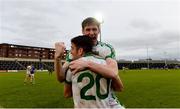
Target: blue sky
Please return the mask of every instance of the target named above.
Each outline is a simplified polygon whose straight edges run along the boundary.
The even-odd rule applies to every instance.
[[[58,41],[66,42],[65,43],[68,49],[70,48],[70,39],[75,36],[81,34],[81,23],[84,18],[95,15],[95,13],[100,12],[102,13],[104,22],[102,25],[102,41],[107,42],[114,46],[116,53],[117,59],[129,59],[127,60],[143,59],[147,57],[147,48],[149,57],[156,59],[162,59],[166,58],[173,59],[180,59],[180,0],[0,0],[0,43],[11,43],[16,44],[36,46],[45,47],[54,47],[54,43]]]

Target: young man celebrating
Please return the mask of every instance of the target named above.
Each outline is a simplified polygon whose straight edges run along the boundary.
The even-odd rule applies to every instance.
[[[124,108],[117,102],[119,101],[115,98],[111,87],[112,83],[112,79],[104,77],[108,75],[103,74],[99,74],[90,70],[84,70],[79,72],[75,74],[72,74],[74,73],[70,71],[73,69],[69,69],[66,74],[66,80],[64,92],[65,97],[70,97],[72,92],[73,95],[74,105],[75,108]],[[83,59],[81,60],[90,61],[99,64],[106,65],[106,61],[102,58],[96,55],[94,55],[92,54],[93,42],[91,38],[87,36],[77,36],[71,40],[71,48],[72,60]]]
[[[95,19],[91,17],[88,18],[86,18],[82,23],[82,32],[85,36],[86,35],[92,39],[93,43],[93,53],[94,53],[104,58],[105,59],[107,64],[105,65],[95,63],[91,61],[86,61],[81,59],[77,59],[77,60],[71,62],[72,58],[71,54],[69,53],[67,56],[65,64],[64,64],[62,68],[61,59],[61,49],[65,49],[65,46],[61,43],[55,43],[55,65],[55,71],[57,75],[57,79],[61,82],[63,82],[65,79],[65,72],[68,67],[70,67],[70,68],[74,74],[85,69],[88,69],[92,71],[97,72],[100,74],[104,73],[107,77],[112,78],[118,77],[118,78],[112,80],[113,83],[112,86],[115,91],[122,91],[123,87],[122,83],[120,79],[118,75],[118,68],[117,63],[115,59],[115,52],[112,46],[108,44],[104,43],[98,41],[98,35],[100,32],[100,23]]]

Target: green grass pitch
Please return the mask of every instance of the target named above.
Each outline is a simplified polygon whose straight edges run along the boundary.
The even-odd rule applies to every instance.
[[[180,108],[180,70],[128,70],[124,71],[120,70],[120,76],[124,84],[124,91],[116,94],[120,101],[125,107],[130,108]],[[24,85],[23,80],[24,82],[25,72],[11,73],[4,73],[0,72],[0,108],[4,107],[5,108],[13,107],[18,108],[22,107],[23,108],[27,107],[30,108],[64,108],[69,107],[67,108],[73,107],[73,101],[71,97],[71,99],[67,99],[63,97],[63,84],[60,84],[56,79],[55,74],[49,76],[48,72],[37,72],[35,75],[35,85],[28,84]]]

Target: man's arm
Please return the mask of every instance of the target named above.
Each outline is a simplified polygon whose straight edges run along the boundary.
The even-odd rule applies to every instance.
[[[77,73],[77,72],[82,70],[86,68],[96,73],[100,74],[105,77],[107,78],[111,78],[113,83],[113,89],[116,91],[122,91],[123,89],[123,84],[118,74],[118,68],[117,63],[114,59],[108,58],[106,60],[107,65],[98,64],[91,61],[77,60],[76,60],[72,62],[71,62],[69,67],[73,70],[73,72],[72,70],[73,74]]]
[[[65,80],[65,72],[67,69],[69,64],[70,63],[66,62],[62,65],[62,63],[61,59],[58,58],[54,60],[54,66],[56,74],[57,80],[60,82],[64,82]]]
[[[64,83],[64,96],[65,98],[69,98],[72,97],[72,85],[67,83]]]
[[[124,87],[122,82],[119,75],[118,77],[117,75],[117,78],[112,79],[112,88],[116,91],[121,91],[119,92],[123,91]]]
[[[117,63],[114,59],[108,58],[106,60],[107,65],[96,64],[96,63],[91,62],[88,64],[88,68],[93,71],[98,73],[105,77],[113,79],[112,80],[112,86],[115,91],[122,91],[124,87],[123,88],[123,84],[118,74],[118,72],[119,74],[118,69]]]
[[[55,51],[54,62],[54,66],[57,78],[57,79],[59,82],[63,82],[65,79],[65,72],[68,67],[68,63],[66,61],[62,67],[62,57],[64,53],[65,48],[64,43],[58,42],[59,43],[55,43]]]

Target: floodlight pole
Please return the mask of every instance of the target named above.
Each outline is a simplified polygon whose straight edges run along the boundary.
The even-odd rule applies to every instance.
[[[104,23],[103,19],[101,23],[100,21],[100,28],[99,26],[100,36],[100,43],[102,40],[102,34],[101,29],[102,31],[102,24]]]
[[[167,65],[167,59],[166,61],[167,56],[166,58],[167,52],[164,52],[165,60],[165,68]]]
[[[149,57],[148,46],[147,47],[147,67],[149,70]]]
[[[101,38],[102,34],[101,31],[101,27],[100,30],[100,41],[101,43]]]
[[[178,43],[177,43],[177,59],[178,59],[178,61],[180,62],[180,37],[178,37]],[[179,64],[180,64],[180,63]]]

